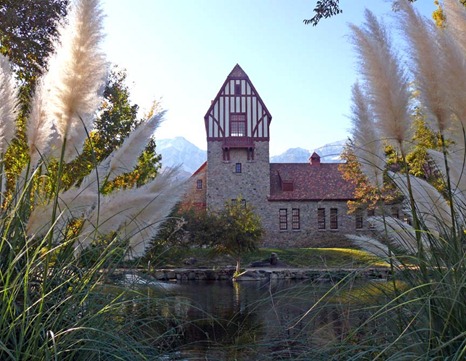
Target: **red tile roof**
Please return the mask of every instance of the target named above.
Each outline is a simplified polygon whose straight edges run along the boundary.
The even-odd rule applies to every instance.
[[[349,182],[343,179],[341,172],[339,170],[339,164],[335,163],[320,163],[316,164],[302,163],[270,163],[270,171],[271,193],[269,199],[271,201],[289,201],[293,200],[300,201],[311,200],[315,201],[326,200],[350,200],[354,199],[354,186]],[[293,181],[293,191],[283,191],[281,185],[281,181]]]

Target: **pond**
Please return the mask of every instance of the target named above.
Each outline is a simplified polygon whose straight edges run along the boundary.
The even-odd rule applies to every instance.
[[[319,284],[304,281],[279,280],[271,282],[191,281],[179,283],[166,283],[152,282],[137,286],[139,291],[143,292],[153,301],[145,305],[135,303],[124,312],[137,320],[136,324],[142,337],[150,338],[153,346],[160,350],[161,360],[290,360],[328,359],[333,345],[346,336],[350,328],[363,323],[366,318],[366,311],[359,311],[360,306],[350,301],[346,295],[357,289],[365,289],[372,283],[368,281],[349,282],[343,285]],[[356,337],[364,337],[362,333]]]

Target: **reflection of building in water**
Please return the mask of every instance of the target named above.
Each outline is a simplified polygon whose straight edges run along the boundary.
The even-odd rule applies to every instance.
[[[269,156],[270,128],[272,117],[261,97],[247,75],[240,66],[236,65],[226,79],[206,113],[204,120],[207,139],[207,161],[191,177],[189,191],[185,200],[185,205],[203,209],[218,210],[222,208],[226,201],[241,197],[254,207],[256,213],[260,216],[266,232],[264,239],[266,246],[315,246],[332,244],[341,245],[343,234],[368,231],[370,227],[366,221],[366,211],[350,216],[347,212],[347,201],[353,199],[354,186],[343,178],[337,163],[322,163],[317,153],[312,154],[308,163],[270,163]],[[279,119],[285,121],[292,127],[293,119]]]
[[[320,285],[289,280],[279,280],[274,282],[245,282],[233,284],[226,281],[193,281],[184,283],[173,289],[167,290],[148,288],[152,301],[145,307],[134,308],[131,302],[127,302],[128,308],[122,313],[122,317],[131,318],[140,331],[150,336],[158,347],[186,352],[186,359],[230,360],[235,359],[263,360],[265,355],[270,359],[313,359],[308,356],[315,354],[319,348],[341,339],[350,329],[360,325],[366,321],[368,315],[342,303],[334,304],[319,301],[332,285]],[[373,334],[373,329],[367,329],[370,325],[362,331]]]

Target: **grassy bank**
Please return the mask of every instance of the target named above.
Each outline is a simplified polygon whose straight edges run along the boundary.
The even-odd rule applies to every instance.
[[[280,262],[289,267],[316,268],[351,268],[375,266],[379,267],[388,266],[388,264],[373,255],[361,250],[344,248],[290,248],[286,249],[268,248],[261,248],[256,251],[245,256],[242,261],[242,267],[246,267],[251,263],[257,261],[267,260],[270,256],[272,252],[276,253]],[[231,256],[214,254],[211,250],[200,248],[179,248],[173,247],[160,254],[158,258],[151,260],[151,266],[158,268],[187,267],[187,264],[193,267],[207,267],[211,268],[231,266],[235,266],[235,261]]]

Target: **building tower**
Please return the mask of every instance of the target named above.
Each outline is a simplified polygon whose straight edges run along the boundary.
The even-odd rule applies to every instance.
[[[270,179],[269,148],[271,116],[262,100],[247,75],[240,66],[236,65],[228,76],[204,117],[207,140],[206,206],[209,210],[218,210],[222,208],[226,201],[240,197],[253,206],[257,214],[264,215],[267,204],[267,198],[270,193]]]

